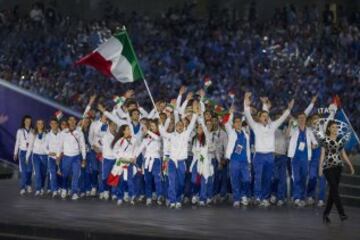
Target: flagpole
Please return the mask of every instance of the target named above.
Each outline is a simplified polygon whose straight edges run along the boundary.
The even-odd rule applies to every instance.
[[[142,71],[141,67],[139,67],[139,69],[141,77],[142,78],[148,93],[155,110],[158,115],[159,115],[159,113],[158,111],[154,100],[149,87],[147,82]],[[130,39],[126,29],[125,25],[122,26],[122,30],[126,35],[127,39],[129,39],[129,43],[131,50],[133,53],[135,57],[137,63],[139,62],[136,55],[134,50]]]
[[[350,121],[349,120],[346,114],[342,108],[341,107],[341,111],[343,114],[350,127],[350,128],[352,131],[359,145],[360,143],[360,142],[359,138],[357,134],[354,130],[352,126]]]
[[[150,98],[155,110],[158,114],[159,116],[159,112],[158,111],[154,100],[149,87],[147,82],[145,78],[143,78],[143,81],[144,83]]]

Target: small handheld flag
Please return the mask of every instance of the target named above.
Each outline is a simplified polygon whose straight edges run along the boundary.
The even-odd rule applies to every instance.
[[[54,114],[57,120],[60,121],[61,119],[62,117],[63,119],[63,112],[59,110],[54,113]]]

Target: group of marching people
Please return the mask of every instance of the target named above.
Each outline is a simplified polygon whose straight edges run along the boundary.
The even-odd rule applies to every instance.
[[[82,197],[98,197],[104,200],[115,199],[118,205],[128,202],[134,204],[144,200],[148,206],[155,203],[159,205],[165,204],[171,208],[181,208],[182,204],[191,203],[203,206],[231,199],[234,207],[252,204],[267,207],[273,204],[281,206],[290,198],[296,206],[314,205],[317,201],[318,206],[324,206],[326,183],[325,178],[319,175],[320,156],[321,150],[313,130],[314,126],[319,118],[318,114],[309,115],[316,101],[316,96],[312,99],[307,109],[293,117],[289,116],[294,104],[294,100],[290,101],[286,109],[274,119],[269,118],[271,103],[267,98],[260,98],[264,108],[258,111],[251,107],[251,93],[245,93],[243,114],[239,114],[232,105],[226,113],[217,111],[207,98],[204,89],[195,94],[189,92],[185,98],[186,88],[182,87],[177,98],[168,102],[160,100],[149,114],[136,101],[132,90],[127,91],[123,96],[115,99],[116,103],[112,110],[108,110],[101,104],[97,103],[97,111],[93,108],[95,97],[91,98],[83,117],[79,121],[73,116],[60,119],[53,117],[49,122],[49,131],[45,120],[38,119],[32,129],[32,117],[24,116],[21,128],[17,131],[14,155],[14,160],[19,160],[21,195],[32,192],[32,176],[34,176],[35,197],[51,193],[53,197],[69,198],[76,200]],[[335,114],[337,108],[332,104],[330,116]]]

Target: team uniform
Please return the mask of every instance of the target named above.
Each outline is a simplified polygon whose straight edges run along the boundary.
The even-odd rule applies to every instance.
[[[250,107],[244,105],[244,111],[246,119],[250,127],[253,129],[255,137],[255,153],[253,161],[254,167],[254,194],[257,200],[262,200],[265,207],[269,205],[268,199],[270,198],[271,190],[271,181],[274,164],[275,138],[275,131],[285,120],[289,116],[290,112],[288,109],[282,114],[280,118],[275,121],[270,122],[266,125],[260,124],[262,123],[255,122],[251,115],[250,111]]]
[[[58,157],[62,157],[61,160],[61,173],[63,178],[62,183],[62,190],[61,194],[62,198],[66,198],[69,189],[68,182],[68,178],[71,178],[71,192],[73,195],[72,197],[75,201],[78,197],[79,190],[79,180],[81,172],[81,161],[86,159],[86,148],[85,139],[83,133],[78,129],[74,130],[66,129],[60,134],[60,146],[59,150]]]
[[[59,152],[60,146],[60,132],[56,132],[50,131],[49,132],[46,136],[45,144],[46,152],[48,160],[48,169],[50,181],[50,189],[53,194],[54,198],[56,196],[59,188],[58,175],[58,174],[60,170],[56,160],[57,153]]]
[[[229,167],[231,186],[232,192],[233,194],[234,206],[238,207],[240,203],[240,199],[243,205],[248,205],[248,201],[250,181],[250,156],[250,140],[248,135],[245,130],[237,131],[231,126],[233,119],[233,114],[231,114],[229,119],[225,126],[226,131],[228,135],[228,144],[226,150],[226,158],[229,159]]]
[[[31,186],[32,182],[32,176],[33,166],[32,161],[29,161],[29,159],[26,159],[26,155],[30,146],[30,141],[32,133],[32,129],[28,129],[22,128],[17,130],[16,139],[14,150],[14,156],[18,156],[19,161],[20,183],[20,193],[24,195],[25,191],[29,192],[29,194],[32,190]]]
[[[179,133],[175,130],[173,133],[169,133],[160,126],[160,131],[161,135],[165,137],[170,139],[170,159],[168,163],[168,176],[169,182],[168,193],[168,197],[171,207],[181,207],[181,203],[184,192],[186,165],[185,161],[187,160],[188,156],[188,143],[190,135],[194,128],[196,121],[197,115],[193,114],[191,121],[188,127],[183,132]]]

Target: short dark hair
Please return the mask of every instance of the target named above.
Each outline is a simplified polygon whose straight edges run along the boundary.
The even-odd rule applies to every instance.
[[[134,112],[138,112],[140,115],[140,111],[136,108],[134,109],[133,109],[129,112],[130,118],[132,116]]]

